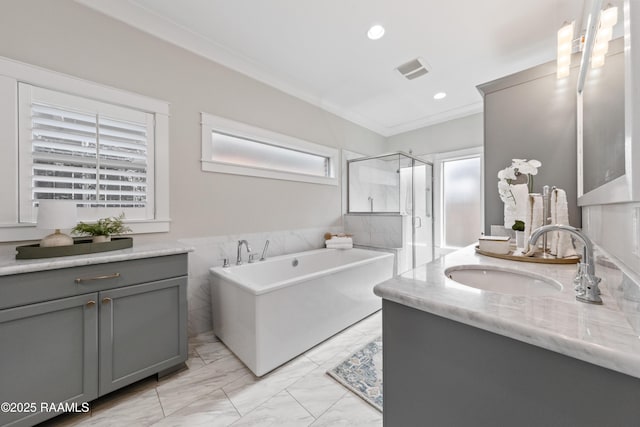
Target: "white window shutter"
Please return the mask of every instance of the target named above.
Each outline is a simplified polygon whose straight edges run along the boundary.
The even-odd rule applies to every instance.
[[[30,86],[25,89],[29,96],[30,125],[21,125],[22,131],[28,130],[29,138],[21,137],[21,165],[31,177],[30,183],[22,178],[20,195],[23,200],[22,207],[29,206],[21,216],[22,221],[33,221],[35,208],[40,199],[64,199],[77,201],[79,219],[88,220],[125,213],[128,219],[153,219],[152,174],[153,135],[151,114],[89,100]]]

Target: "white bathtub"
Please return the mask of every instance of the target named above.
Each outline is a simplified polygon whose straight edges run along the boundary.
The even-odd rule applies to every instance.
[[[300,253],[274,257],[265,261],[226,268],[221,267],[211,268],[211,292],[214,332],[257,376],[261,376],[356,322],[381,308],[381,299],[373,294],[373,286],[392,277],[394,254],[360,249],[319,249]]]

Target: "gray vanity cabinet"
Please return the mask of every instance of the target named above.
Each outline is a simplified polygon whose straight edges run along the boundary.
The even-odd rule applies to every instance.
[[[98,397],[98,378],[95,374],[98,360],[98,345],[97,341],[98,319],[97,292],[83,295],[19,307],[0,311],[0,402],[8,402],[15,407],[0,411],[0,426],[23,420],[17,425],[32,425],[56,414],[39,413],[41,403],[87,402]]]
[[[186,329],[186,279],[171,279],[168,280],[110,290],[100,293],[100,377],[99,394],[103,395],[133,382],[178,364],[185,361],[183,350],[187,347],[186,334],[180,332]]]
[[[54,412],[40,412],[42,403],[84,403],[141,379],[182,365],[187,357],[187,253],[27,273],[0,277],[0,402],[14,402],[17,412],[0,411],[0,426],[31,426],[58,414]],[[36,404],[25,411],[23,405]]]

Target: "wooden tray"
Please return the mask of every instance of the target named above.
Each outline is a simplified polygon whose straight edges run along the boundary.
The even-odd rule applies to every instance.
[[[80,238],[74,238],[74,245],[53,247],[41,247],[37,244],[16,247],[16,259],[35,259],[79,255],[118,250],[132,247],[132,237],[113,237],[110,242],[97,243],[93,243],[90,238],[82,237]]]
[[[514,251],[511,251],[507,254],[497,254],[480,250],[478,246],[475,246],[476,253],[487,256],[497,258],[515,261],[535,263],[554,264],[575,264],[580,262],[580,257],[572,258],[563,258],[543,257],[541,252],[537,252],[531,257],[519,255],[513,255]]]

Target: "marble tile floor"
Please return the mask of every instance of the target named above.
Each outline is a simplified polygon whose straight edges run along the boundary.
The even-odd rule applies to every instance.
[[[327,375],[326,371],[381,334],[381,312],[377,312],[261,378],[256,377],[209,331],[190,339],[188,368],[158,380],[153,376],[92,402],[90,412],[86,414],[66,414],[45,422],[40,426],[232,426],[382,426],[382,414]]]

